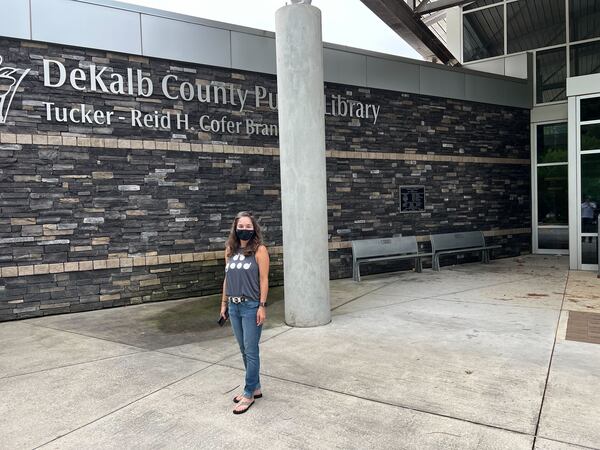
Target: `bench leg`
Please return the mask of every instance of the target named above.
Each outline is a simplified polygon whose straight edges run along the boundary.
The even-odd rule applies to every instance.
[[[440,255],[435,255],[433,256],[432,265],[434,270],[436,271],[440,271],[439,256]]]
[[[415,269],[418,273],[422,272],[422,262],[420,257],[417,257],[416,260],[415,265]]]
[[[354,280],[358,282],[360,282],[361,278],[360,277],[360,263],[357,263],[356,266],[356,270]]]
[[[489,254],[487,250],[484,250],[482,251],[483,255],[483,262],[487,264],[488,264],[490,260],[489,259]]]

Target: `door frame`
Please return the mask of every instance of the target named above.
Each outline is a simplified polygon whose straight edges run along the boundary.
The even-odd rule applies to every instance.
[[[538,181],[537,170],[538,166],[537,161],[537,134],[538,126],[550,125],[553,124],[566,123],[568,128],[568,122],[564,119],[559,120],[551,120],[532,123],[531,132],[531,169],[532,191],[532,247],[534,254],[569,255],[569,249],[540,249],[539,247],[538,218]],[[554,226],[548,225],[541,228],[564,228],[568,229],[570,225],[560,225]],[[564,163],[546,163],[541,166],[564,165],[569,165],[568,160]]]

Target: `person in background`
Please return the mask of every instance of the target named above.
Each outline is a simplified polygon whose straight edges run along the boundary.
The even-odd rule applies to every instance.
[[[595,232],[594,226],[594,219],[596,215],[597,204],[593,201],[591,199],[589,195],[585,195],[584,201],[581,206],[582,232]]]

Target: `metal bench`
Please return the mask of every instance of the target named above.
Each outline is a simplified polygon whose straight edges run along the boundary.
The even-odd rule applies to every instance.
[[[352,241],[353,269],[353,279],[360,282],[360,265],[365,263],[406,259],[415,259],[415,268],[417,272],[421,272],[422,268],[421,257],[433,255],[430,253],[419,253],[417,242],[415,236],[409,236],[405,237],[397,237],[378,239],[371,239]]]
[[[430,235],[433,256],[432,265],[434,270],[439,271],[440,267],[439,259],[441,255],[452,254],[456,254],[470,252],[482,252],[482,262],[489,263],[489,250],[502,247],[499,245],[486,245],[484,236],[481,231],[472,231],[470,232],[436,234]]]

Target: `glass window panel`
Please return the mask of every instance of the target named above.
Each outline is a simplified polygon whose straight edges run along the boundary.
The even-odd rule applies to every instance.
[[[554,250],[558,249],[569,250],[569,229],[566,227],[561,228],[547,227],[542,228],[538,228],[538,249],[549,249]]]
[[[600,37],[600,1],[596,0],[570,0],[569,6],[570,14],[570,29],[571,41],[577,41],[596,37]]]
[[[578,76],[591,74],[600,72],[600,41],[597,41],[588,43],[570,46],[571,76]]]
[[[593,124],[589,125],[581,125],[581,151],[594,150],[600,150],[600,124]]]
[[[469,61],[481,59],[500,55],[504,54],[503,21],[503,6],[497,6],[463,15],[464,60]]]
[[[582,236],[581,248],[582,252],[581,256],[582,260],[582,264],[598,264],[598,250],[597,237],[586,236]]]
[[[536,57],[536,97],[538,103],[543,103],[557,101],[566,99],[566,47],[561,48],[537,52]]]
[[[594,98],[582,99],[580,102],[580,120],[583,121],[600,120],[600,97],[596,97]]]
[[[568,164],[557,166],[543,166],[537,168],[538,180],[538,225],[568,225]]]
[[[481,7],[497,3],[501,3],[501,0],[478,0],[471,3],[469,4],[463,8],[466,12],[466,10],[470,10]]]
[[[568,162],[568,146],[567,123],[540,125],[537,128],[537,164],[543,163]]]
[[[597,221],[599,209],[598,209],[600,198],[600,154],[583,154],[581,157],[581,195],[582,200],[580,213],[581,213],[582,232],[587,233],[594,233],[598,231]]]
[[[530,0],[526,1],[519,1],[507,4],[507,45],[508,53],[512,53],[566,43],[566,35],[565,4],[564,0]]]

